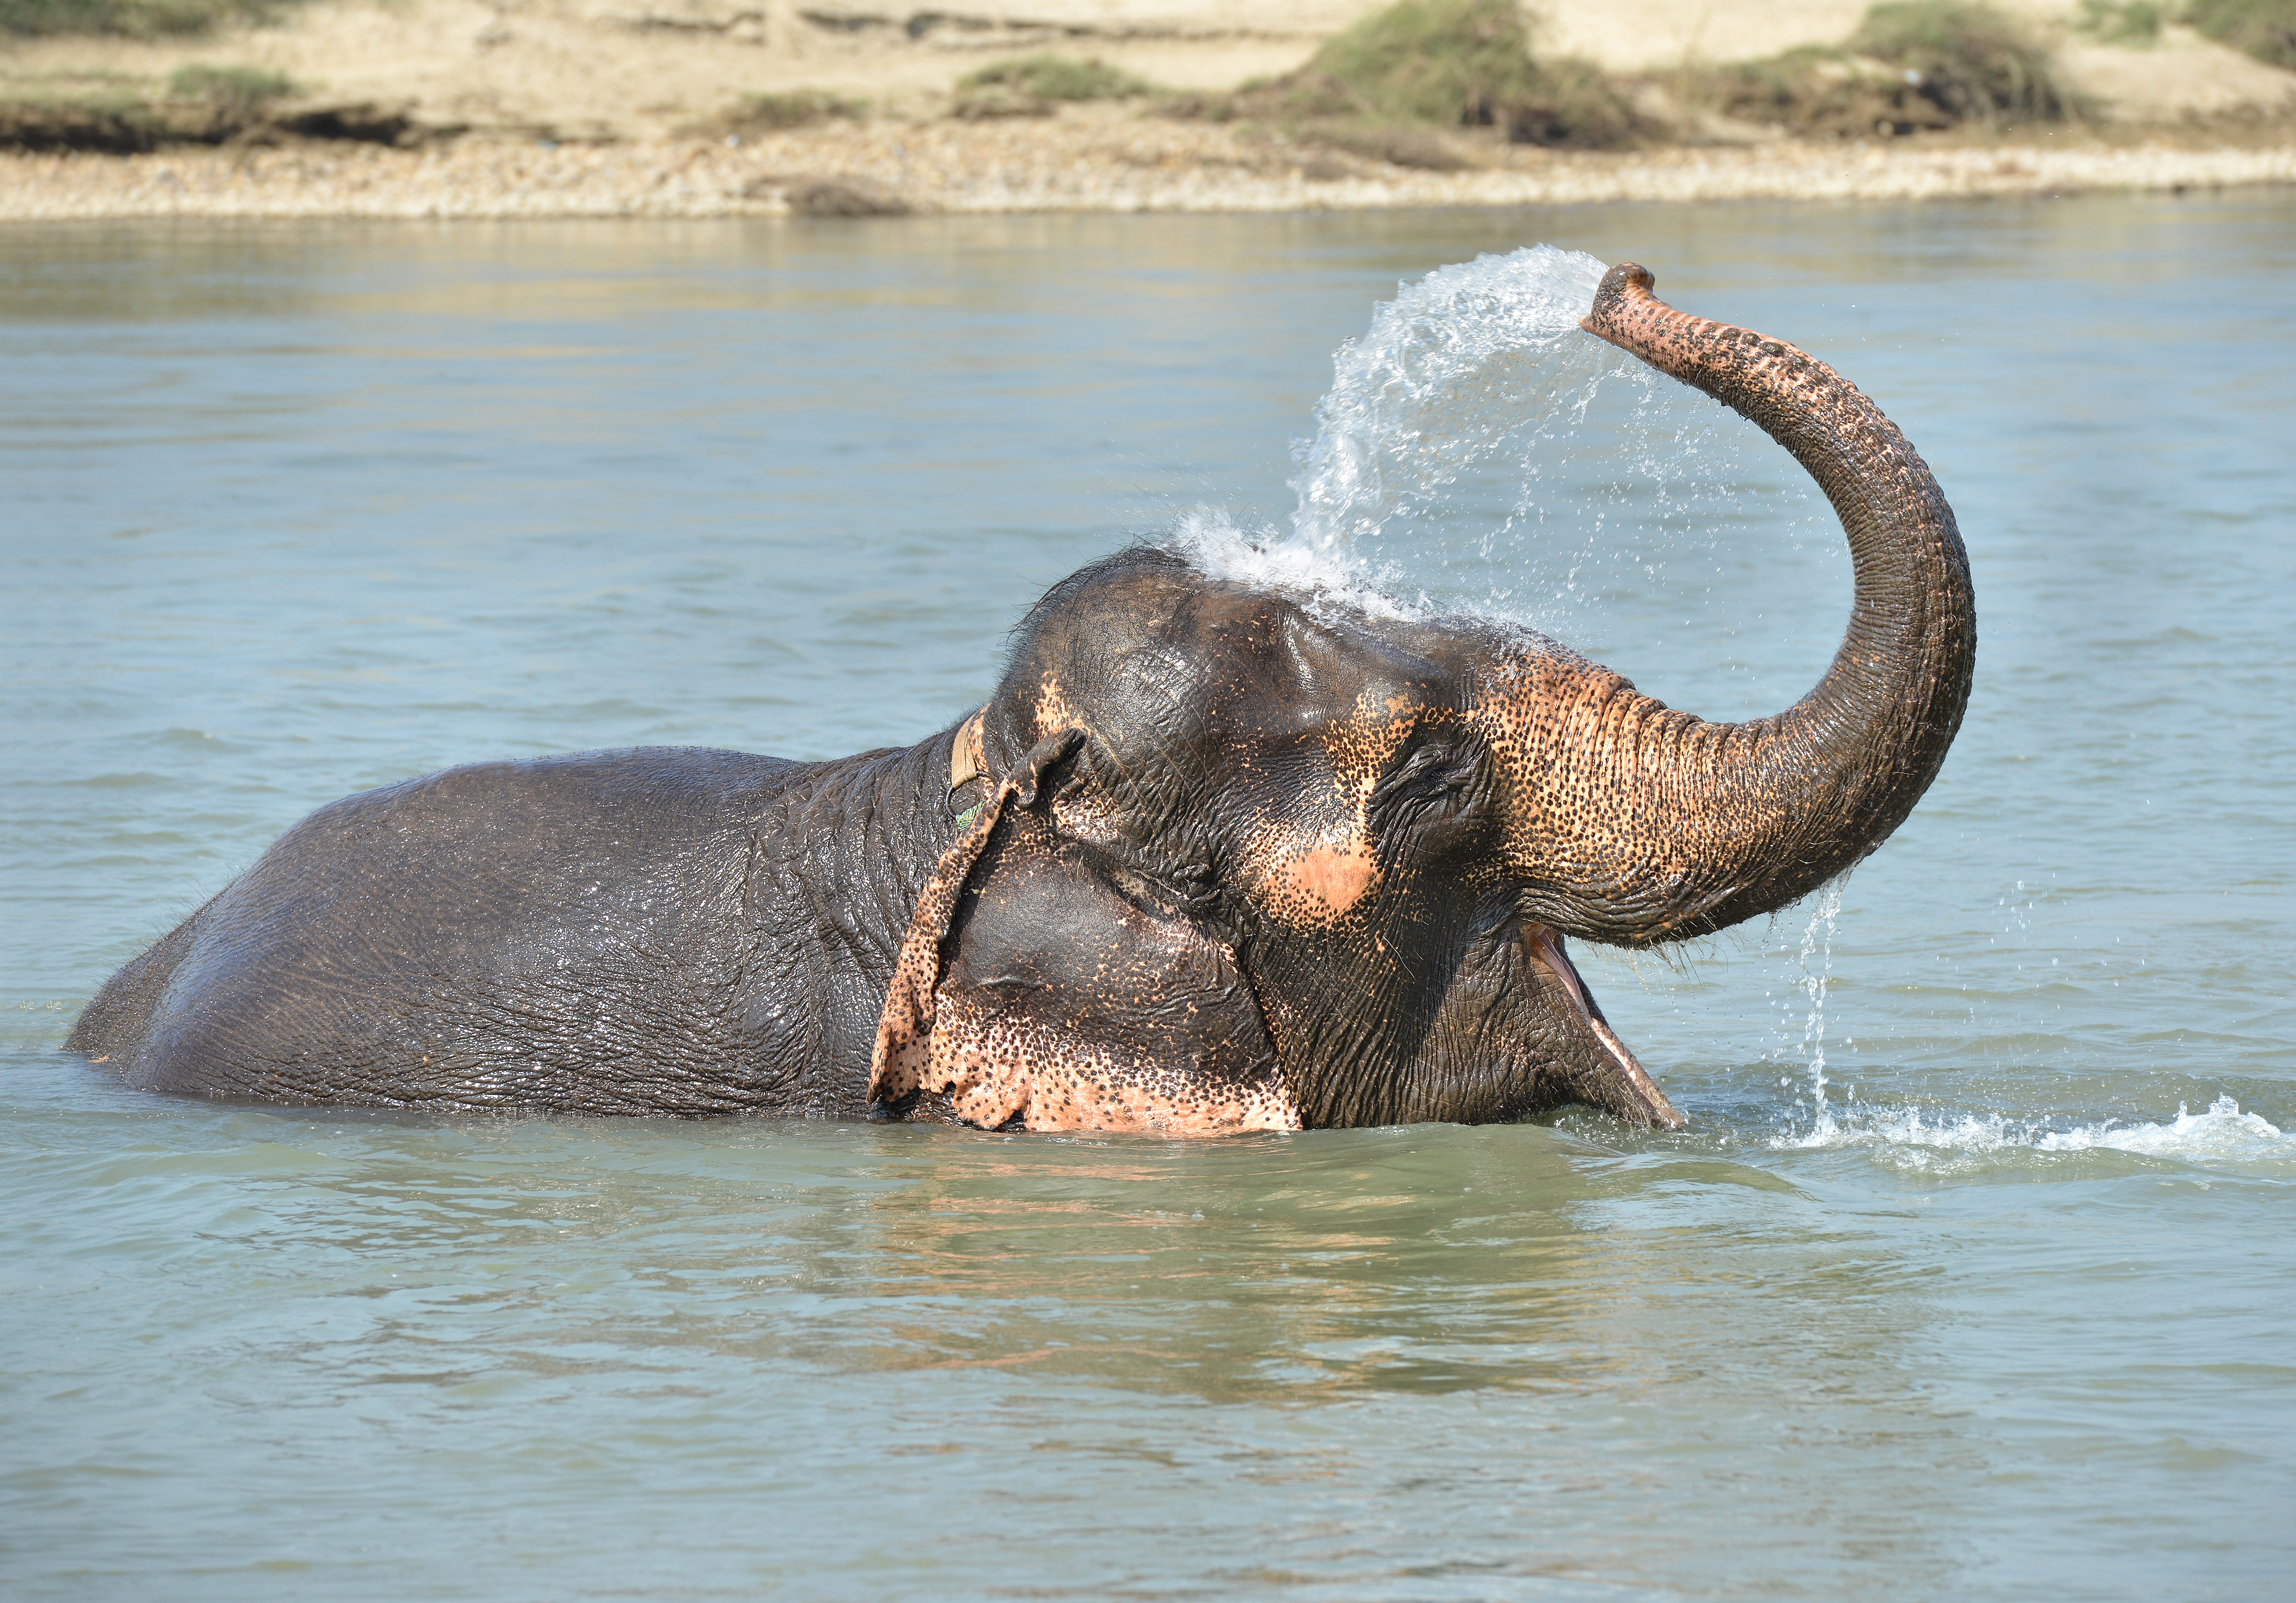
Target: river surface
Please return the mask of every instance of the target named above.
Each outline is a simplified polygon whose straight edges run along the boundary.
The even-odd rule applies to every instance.
[[[1617,207],[1332,217],[25,227],[0,234],[0,1591],[35,1599],[2256,1599],[2287,1596],[2296,1553],[2296,195],[2261,193],[1959,205]],[[1882,851],[1830,894],[1667,959],[1577,949],[1587,981],[1691,1124],[1654,1137],[1591,1116],[1175,1143],[758,1120],[469,1119],[230,1106],[127,1093],[60,1045],[94,988],[317,803],[477,758],[662,742],[817,756],[923,737],[984,699],[1005,630],[1041,587],[1130,537],[1209,525],[1284,531],[1333,356],[1405,279],[1538,241],[1651,266],[1674,304],[1789,338],[1836,364],[1907,430],[1956,505],[1976,572],[1981,657],[1967,723],[1935,789]],[[1518,612],[1692,711],[1738,717],[1783,708],[1823,670],[1849,604],[1841,537],[1786,457],[1717,407],[1608,366],[1582,409],[1459,470],[1363,539],[1398,586]]]

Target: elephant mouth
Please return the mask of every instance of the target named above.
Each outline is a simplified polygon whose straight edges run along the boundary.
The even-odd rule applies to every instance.
[[[1577,1060],[1566,1068],[1573,1098],[1644,1128],[1682,1129],[1685,1122],[1613,1031],[1568,956],[1560,935],[1546,925],[1529,924],[1524,926],[1525,947],[1567,1001],[1567,1022],[1575,1036],[1570,1056]]]

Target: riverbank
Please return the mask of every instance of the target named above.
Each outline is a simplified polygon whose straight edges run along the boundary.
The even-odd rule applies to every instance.
[[[1296,70],[1379,0],[1266,0],[1242,10],[1201,0],[1042,0],[1025,24],[932,11],[906,16],[758,0],[312,0],[256,21],[184,37],[56,37],[0,41],[0,220],[175,217],[501,218],[1081,211],[1250,211],[1647,200],[1885,199],[2185,189],[2296,182],[2296,76],[2174,25],[2139,42],[2105,43],[2066,0],[2016,0],[2015,9],[2062,104],[1931,127],[1934,105],[1898,106],[1870,87],[1826,113],[1722,111],[1698,64],[1855,38],[1866,0],[1651,0],[1629,29],[1595,0],[1546,0],[1530,25],[1538,47],[1603,75],[1622,127],[1600,138],[1550,129],[1529,144],[1432,118],[1406,131],[1368,113],[1351,123],[1223,98],[1247,78]],[[969,89],[984,65],[1046,47],[1107,78],[1103,100]],[[1892,62],[1853,69],[1897,83]]]
[[[1432,172],[1256,137],[1247,129],[1139,116],[1115,107],[1079,106],[1051,118],[976,123],[944,119],[824,126],[742,140],[661,139],[586,144],[536,140],[463,140],[413,151],[333,141],[242,150],[181,149],[124,157],[63,153],[0,155],[0,221],[133,218],[693,217],[1059,211],[1257,211],[1734,199],[1873,200],[2174,190],[2296,183],[2296,137],[2231,144],[2164,137],[2120,143],[2075,131],[2020,142],[1771,142],[1759,145],[1584,153],[1492,144],[1467,170]]]

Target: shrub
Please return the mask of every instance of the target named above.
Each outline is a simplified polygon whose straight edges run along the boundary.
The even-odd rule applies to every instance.
[[[960,116],[1042,114],[1054,103],[1131,98],[1156,93],[1155,85],[1101,62],[1045,52],[992,62],[958,80],[953,110]]]
[[[2019,117],[2056,120],[2073,112],[2072,101],[2056,85],[2046,53],[2016,24],[1987,6],[1952,0],[1912,0],[1872,5],[1845,49],[1806,46],[1759,60],[1726,64],[1692,77],[1684,86],[1687,97],[1742,119],[1809,135],[1902,135],[1972,121],[1995,123]]]
[[[821,90],[801,89],[787,92],[746,95],[726,110],[677,130],[690,136],[717,137],[770,133],[812,126],[837,119],[860,119],[867,115],[865,103]]]
[[[1494,125],[1536,90],[1538,74],[1530,54],[1530,40],[1513,0],[1404,0],[1329,38],[1307,65],[1303,90],[1355,103],[1318,108],[1372,113],[1398,121],[1440,125]]]
[[[248,65],[217,66],[194,63],[180,68],[169,79],[169,93],[179,99],[204,101],[218,118],[240,124],[252,122],[269,103],[297,93],[297,86],[284,75]]]
[[[124,155],[151,151],[167,141],[168,132],[145,108],[131,103],[123,104],[16,102],[0,102],[0,148],[37,152],[86,151]]]
[[[1529,31],[1514,0],[1406,0],[1364,20],[1327,41],[1301,73],[1300,93],[1323,101],[1330,111],[1346,108],[1398,121],[1439,126],[1500,127],[1513,141],[1545,144],[1612,145],[1630,138],[1635,120],[1623,93],[1593,64],[1573,60],[1539,61],[1534,57]]]
[[[2296,0],[2193,0],[2183,19],[2210,38],[2243,52],[2271,65],[2296,70]]]
[[[1226,120],[1235,116],[1272,120],[1295,135],[1361,152],[1402,128],[1496,127],[1515,143],[1605,147],[1628,142],[1637,125],[1620,86],[1590,63],[1573,60],[1540,61],[1532,56],[1530,35],[1513,0],[1404,0],[1329,38],[1302,70],[1282,78],[1245,85],[1226,97],[1193,97],[1166,103],[1166,114]],[[1439,161],[1423,140],[1413,166]],[[1360,126],[1342,138],[1340,126],[1349,119]]]
[[[2008,119],[2061,119],[2071,111],[2069,98],[2055,85],[2047,52],[2017,22],[1987,4],[1962,0],[1885,0],[1870,7],[1847,47],[1919,76],[1906,82],[1953,121],[1997,122]]]
[[[1529,94],[1511,107],[1504,121],[1511,141],[1554,147],[1611,148],[1630,143],[1637,133],[1638,120],[1626,95],[1611,78],[1589,61],[1562,57],[1538,64],[1537,81]]]
[[[1685,97],[1744,120],[1783,127],[1805,136],[1855,136],[1904,134],[1950,126],[1952,119],[1918,93],[1903,70],[1875,67],[1833,49],[1807,45],[1771,57],[1732,63],[1707,70],[1685,86]]]
[[[2084,0],[2078,25],[2080,29],[2104,43],[2147,48],[2158,43],[2164,18],[2160,8],[2147,0]]]
[[[229,22],[265,18],[275,13],[283,0],[0,0],[0,34],[21,37],[88,35],[144,37],[194,36]]]

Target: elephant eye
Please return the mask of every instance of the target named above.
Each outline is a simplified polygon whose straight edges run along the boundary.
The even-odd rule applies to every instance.
[[[1431,744],[1416,747],[1389,772],[1375,792],[1374,805],[1423,818],[1449,817],[1472,806],[1481,792],[1484,767],[1479,748]]]
[[[1462,789],[1473,783],[1480,769],[1476,752],[1439,745],[1423,745],[1413,751],[1388,777],[1385,787],[1431,794]]]

